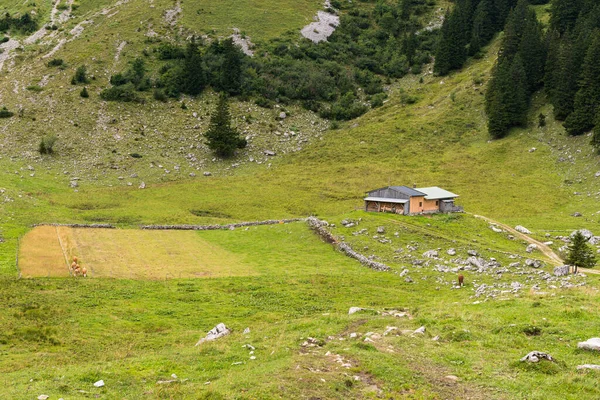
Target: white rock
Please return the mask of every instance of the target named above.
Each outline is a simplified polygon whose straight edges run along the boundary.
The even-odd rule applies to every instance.
[[[250,332],[250,328],[248,327],[244,329],[243,334],[249,334]]]
[[[348,315],[351,315],[360,311],[364,310],[364,308],[356,307],[351,307],[349,310]]]
[[[579,349],[590,350],[600,351],[600,338],[591,338],[584,342],[579,342],[577,346]]]
[[[515,228],[515,230],[521,233],[526,234],[531,234],[531,231],[530,231],[526,228],[520,225],[517,225]]]
[[[600,365],[588,364],[583,364],[585,365],[581,365],[577,366],[577,370],[589,369],[596,370],[600,370]]]
[[[545,359],[550,361],[554,361],[553,360],[552,356],[546,353],[537,351],[532,351],[522,358],[519,360],[522,362],[538,363],[541,359]]]
[[[424,334],[426,330],[427,329],[423,326],[421,326],[421,327],[417,329],[412,333],[417,334]]]
[[[447,254],[451,256],[457,255],[455,254],[457,253],[456,250],[454,248],[450,248],[452,249],[447,250]]]
[[[586,240],[589,240],[594,237],[594,235],[590,230],[584,229],[574,230],[570,235],[570,238],[573,238],[577,232],[579,232],[583,235]]]
[[[527,253],[531,253],[532,252],[538,248],[537,245],[532,243],[533,244],[529,244],[526,248],[526,251]]]
[[[439,254],[437,250],[430,250],[423,253],[423,257],[430,258],[436,258],[440,255]]]
[[[207,335],[203,338],[202,338],[197,342],[195,346],[197,346],[207,341],[213,341],[222,337],[230,334],[231,332],[223,323],[219,323],[219,324],[209,331]]]
[[[36,398],[39,400],[45,400],[49,399],[50,396],[42,394],[43,395],[40,395]]]
[[[105,384],[103,380],[100,380],[96,382],[92,385],[95,387],[99,387],[98,388],[106,386],[105,385]]]
[[[557,276],[565,276],[569,275],[569,270],[570,270],[569,266],[565,265],[561,266],[559,266],[555,268],[554,269],[554,275]]]

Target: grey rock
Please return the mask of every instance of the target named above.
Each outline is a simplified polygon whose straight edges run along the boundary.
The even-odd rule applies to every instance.
[[[43,395],[40,395],[36,398],[39,400],[46,400],[50,398],[50,396],[42,394]]]
[[[515,290],[513,291],[518,291],[522,289],[524,286],[519,282],[512,282],[510,286],[511,286],[511,289]]]
[[[565,276],[569,275],[569,273],[570,267],[567,265],[562,265],[564,266],[559,266],[554,268],[554,275],[557,276]]]
[[[264,150],[264,154],[268,156],[275,156],[276,154],[276,152],[271,150]]]
[[[202,174],[207,177],[212,176],[212,173],[207,171]]]
[[[571,216],[576,217],[582,217],[583,215],[583,214],[579,212],[574,212],[576,213],[571,214]]]
[[[77,188],[79,185],[77,181],[70,181],[70,187],[73,188]]]
[[[421,327],[417,329],[412,333],[417,334],[424,334],[426,330],[427,329],[423,326],[421,326]]]
[[[250,328],[248,327],[244,329],[243,334],[249,334],[250,332]]]
[[[579,342],[577,346],[580,349],[596,351],[600,351],[600,338],[591,338],[584,342]]]
[[[579,232],[583,235],[586,240],[589,240],[594,237],[594,235],[590,230],[586,229],[578,229],[580,230],[573,231],[570,235],[570,236],[568,237],[573,238],[577,232]]]
[[[530,231],[526,228],[520,225],[517,225],[515,228],[515,230],[521,233],[526,234],[531,234],[531,231]]]
[[[587,241],[592,245],[596,245],[600,244],[600,236],[593,236]]]
[[[519,360],[522,362],[536,363],[543,359],[545,359],[549,361],[554,361],[554,360],[550,354],[542,352],[536,351],[532,351],[522,358]]]
[[[535,268],[541,268],[543,265],[544,264],[540,261],[535,259],[526,259],[525,264],[527,266]]]
[[[405,279],[405,282],[408,283],[412,283],[413,281],[413,279],[407,276]]]
[[[145,189],[146,187],[146,186],[145,182],[141,182],[139,186],[139,189]]]
[[[532,253],[533,251],[538,249],[537,245],[535,244],[529,244],[526,248],[526,252],[528,253]]]
[[[285,112],[280,112],[279,117],[279,119],[283,120],[284,119],[288,116],[287,115]]]
[[[455,256],[457,253],[455,249],[454,248],[450,248],[452,249],[447,250],[447,254],[451,256]]]
[[[594,176],[597,178],[600,177],[600,171],[596,172]]]
[[[103,380],[100,380],[96,382],[93,385],[93,386],[98,388],[106,386],[105,385],[105,384]]]
[[[232,332],[223,323],[219,323],[219,324],[209,331],[207,335],[203,338],[202,338],[197,342],[195,346],[197,346],[207,341],[213,341],[222,337],[230,334]]]
[[[485,260],[481,259],[483,258],[478,258],[474,256],[471,256],[466,260],[468,264],[478,268],[483,268],[485,265]]]
[[[364,310],[366,309],[359,307],[351,307],[349,310],[348,315],[351,315]]]
[[[490,230],[491,228],[494,232],[498,233],[502,233],[504,231],[496,226],[492,225],[490,225]]]
[[[384,234],[385,232],[385,227],[381,226],[380,225],[377,229],[377,233],[380,234]]]
[[[468,250],[467,253],[468,255],[473,256],[478,256],[479,253],[477,251],[473,250]]]
[[[423,253],[423,257],[430,258],[436,258],[440,255],[439,254],[437,250],[430,250]]]

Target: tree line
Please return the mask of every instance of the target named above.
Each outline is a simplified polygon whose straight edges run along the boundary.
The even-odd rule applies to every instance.
[[[347,120],[360,116],[370,108],[380,106],[385,98],[384,85],[388,80],[421,71],[422,65],[431,61],[438,32],[422,29],[421,15],[433,12],[433,6],[424,0],[375,0],[373,7],[365,8],[357,2],[334,1],[330,3],[340,15],[340,25],[326,42],[314,43],[307,39],[300,40],[291,35],[273,40],[263,45],[255,57],[248,57],[229,39],[213,41],[209,43],[194,39],[185,43],[162,43],[154,49],[155,57],[164,62],[157,71],[148,71],[143,58],[152,56],[149,52],[137,60],[126,70],[111,77],[111,86],[102,92],[102,99],[116,101],[145,101],[140,92],[153,90],[155,99],[165,101],[169,98],[177,98],[182,94],[195,96],[210,88],[246,100],[253,99],[260,106],[271,107],[277,102],[282,103],[297,102],[305,108],[318,113],[325,118],[336,120]]]
[[[486,94],[486,109],[490,135],[495,138],[504,137],[512,127],[526,125],[531,95],[542,88],[554,109],[554,117],[563,123],[568,134],[574,136],[593,131],[592,144],[600,150],[600,4],[595,0],[550,0],[550,26],[542,26],[530,4],[548,4],[547,0],[458,0],[452,11],[447,14],[440,36],[440,41],[436,55],[435,70],[440,76],[462,67],[469,56],[477,56],[482,46],[488,43],[500,29],[504,31],[500,50]]]

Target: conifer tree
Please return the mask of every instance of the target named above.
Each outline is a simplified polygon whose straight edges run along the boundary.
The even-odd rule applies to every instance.
[[[547,55],[545,44],[543,40],[542,26],[538,23],[537,18],[533,18],[525,25],[518,51],[522,58],[527,78],[528,88],[528,92],[531,94],[540,88],[542,84],[544,76],[544,68]]]
[[[202,63],[202,59],[196,39],[194,37],[187,45],[185,52],[185,56],[182,69],[182,75],[181,80],[183,85],[182,92],[193,96],[200,94],[206,85],[206,81],[205,72]]]
[[[574,28],[578,17],[582,8],[582,0],[552,0],[551,7],[551,12],[550,25],[551,29],[557,30],[561,35]]]
[[[204,134],[207,139],[208,147],[215,152],[215,154],[221,157],[230,157],[234,155],[236,149],[240,149],[246,147],[247,143],[245,139],[241,137],[236,129],[231,126],[231,115],[229,109],[227,93],[221,93],[216,110],[212,113],[208,131]]]
[[[232,39],[227,39],[221,43],[221,46],[224,58],[221,70],[221,74],[220,85],[223,90],[231,94],[235,94],[239,92],[242,84],[242,64],[244,55],[238,47],[234,44]]]
[[[554,107],[554,115],[557,120],[564,121],[573,111],[575,96],[578,90],[578,75],[579,68],[575,63],[575,59],[573,53],[573,45],[567,36],[562,41],[559,50],[558,59],[553,72],[553,81],[549,87],[550,99]]]
[[[587,52],[582,69],[582,73],[580,81],[580,88],[575,97],[574,110],[568,117],[565,122],[565,127],[568,133],[573,136],[580,135],[590,130],[594,127],[594,118],[600,106],[600,30],[596,30],[594,34],[593,40]]]
[[[440,35],[440,39],[435,59],[434,72],[440,75],[447,75],[450,71],[461,68],[466,59],[466,43],[464,40],[464,27],[462,24],[462,12],[458,3],[453,11],[447,14],[441,29]]]
[[[497,30],[495,22],[494,6],[492,0],[481,0],[477,6],[473,18],[473,26],[471,32],[470,44],[469,49],[469,54],[474,55],[478,53],[480,49],[492,39]]]
[[[593,268],[596,264],[596,258],[592,249],[588,245],[586,239],[580,231],[577,231],[573,237],[572,237],[570,245],[568,247],[568,254],[566,259],[566,263],[574,267],[576,272],[578,267],[585,268]]]

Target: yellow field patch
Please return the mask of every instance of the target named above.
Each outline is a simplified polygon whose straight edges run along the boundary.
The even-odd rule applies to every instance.
[[[87,269],[89,277],[100,277],[148,279],[197,278],[227,276],[246,276],[256,274],[254,268],[241,262],[239,257],[220,247],[201,238],[197,231],[158,231],[103,229],[88,229],[44,226],[35,228],[22,238],[19,254],[19,268],[23,277],[55,277],[70,276],[67,261],[71,261],[73,256],[77,256],[82,267]]]

